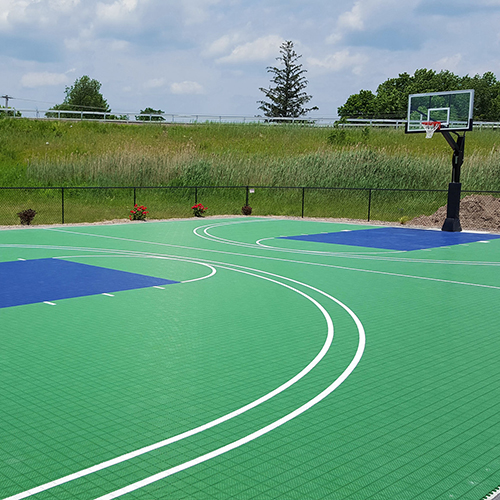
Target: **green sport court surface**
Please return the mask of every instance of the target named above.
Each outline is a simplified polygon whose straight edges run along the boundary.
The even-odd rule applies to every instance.
[[[442,240],[442,232],[271,218],[213,218],[115,225],[13,229],[0,231],[0,375],[0,499],[109,499],[113,498],[174,499],[482,499],[500,485],[500,396],[499,373],[500,235],[460,233],[462,239]]]

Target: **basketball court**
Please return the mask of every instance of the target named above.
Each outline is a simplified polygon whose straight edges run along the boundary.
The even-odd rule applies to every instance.
[[[453,232],[273,218],[237,217],[137,223],[0,230],[1,399],[0,498],[8,500],[145,498],[200,499],[483,499],[500,485],[500,408],[499,365],[500,234]]]

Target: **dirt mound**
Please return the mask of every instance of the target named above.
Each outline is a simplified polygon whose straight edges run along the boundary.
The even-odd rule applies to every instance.
[[[489,195],[469,195],[462,199],[460,205],[460,220],[462,229],[471,230],[481,230],[493,232],[500,232],[500,199]],[[446,218],[447,209],[446,205],[441,207],[433,214],[429,216],[420,216],[411,220],[406,224],[428,227],[441,227]]]

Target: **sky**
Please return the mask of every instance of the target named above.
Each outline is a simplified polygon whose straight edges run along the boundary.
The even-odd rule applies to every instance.
[[[267,66],[277,66],[280,46],[286,39],[293,42],[309,82],[306,91],[313,97],[309,104],[320,108],[309,116],[337,117],[337,109],[351,95],[363,89],[375,92],[379,84],[404,72],[412,74],[417,69],[449,70],[461,76],[480,74],[491,71],[500,79],[500,0],[0,0],[0,95],[12,95],[9,105],[19,109],[45,109],[64,100],[66,87],[85,74],[101,83],[101,92],[114,113],[136,112],[148,107],[174,114],[255,116],[262,113],[257,102],[265,97],[259,87],[267,88],[271,85]]]

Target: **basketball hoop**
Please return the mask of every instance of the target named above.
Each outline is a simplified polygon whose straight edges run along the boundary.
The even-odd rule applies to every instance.
[[[425,130],[426,134],[426,138],[432,138],[433,135],[435,131],[439,130],[441,127],[441,122],[437,121],[429,121],[427,122],[422,122],[422,126]]]

